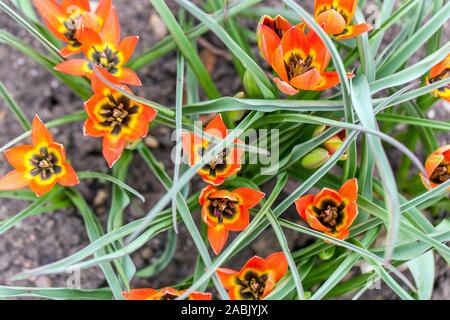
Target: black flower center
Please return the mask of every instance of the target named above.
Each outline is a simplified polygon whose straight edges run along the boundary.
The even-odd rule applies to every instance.
[[[227,168],[227,150],[225,149],[213,157],[213,158],[208,165],[207,163],[203,168],[205,170],[209,170],[209,175],[212,177],[216,177],[217,172],[221,172]],[[210,150],[214,148],[215,144],[211,143],[206,147],[207,148],[203,147],[200,149],[200,155],[202,156]]]
[[[58,165],[58,160],[57,156],[53,153],[49,153],[48,148],[46,147],[41,147],[38,153],[33,155],[29,161],[33,165],[33,169],[30,170],[30,174],[34,177],[39,175],[42,180],[49,180],[52,176],[61,172],[61,166]]]
[[[450,179],[450,161],[445,161],[445,160],[441,162],[441,163],[433,172],[430,177],[430,179],[433,183],[440,184],[445,182]]]
[[[345,203],[338,204],[333,200],[330,199],[322,202],[321,208],[313,207],[313,210],[317,213],[319,221],[325,226],[335,231],[336,230],[336,226],[340,223],[343,218],[343,214],[342,212],[345,208]]]
[[[229,219],[233,217],[236,212],[236,206],[237,202],[226,198],[209,198],[209,199],[211,203],[210,207],[210,211],[214,217],[218,218],[218,224],[222,224],[225,217]]]
[[[80,15],[76,15],[67,19],[64,23],[65,29],[66,27],[66,31],[64,34],[68,41],[73,47],[77,48],[81,46],[81,44],[76,37],[76,33],[79,26],[81,16]]]
[[[298,54],[292,53],[289,59],[289,63],[285,66],[288,72],[288,76],[290,80],[291,79],[302,74],[303,74],[311,69],[312,59],[309,55],[304,61]]]
[[[99,115],[105,120],[99,124],[105,127],[111,127],[112,129],[111,133],[114,135],[119,135],[123,127],[127,127],[129,126],[132,115],[137,113],[139,109],[139,105],[133,105],[131,100],[128,97],[121,95],[117,97],[109,93],[107,102],[101,106],[99,110]]]
[[[95,64],[109,71],[109,72],[114,74],[118,71],[117,66],[119,63],[118,51],[112,49],[108,46],[102,50],[99,50],[95,47],[93,47],[94,52],[92,55],[92,59]]]
[[[245,274],[243,278],[237,278],[236,281],[237,285],[241,287],[240,292],[241,297],[246,300],[260,300],[263,296],[264,292],[268,279],[268,275],[266,274],[259,275],[252,271],[250,271]]]

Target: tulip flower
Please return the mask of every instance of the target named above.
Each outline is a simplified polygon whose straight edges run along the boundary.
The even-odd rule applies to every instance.
[[[358,0],[315,0],[315,4],[314,8],[315,18],[318,24],[323,26],[324,30],[330,35],[334,35],[336,39],[345,39],[355,37],[361,34],[372,30],[373,28],[370,24],[362,23],[363,24],[350,25],[352,21],[358,4]]]
[[[97,32],[100,32],[112,5],[112,0],[101,0],[98,5],[96,10],[92,12],[89,0],[65,0],[59,3],[55,0],[33,0],[35,6],[50,31],[59,39],[68,44],[59,51],[64,58],[82,52],[81,43],[78,37],[78,33],[82,26],[88,27]]]
[[[131,36],[121,39],[121,30],[117,13],[115,8],[112,8],[106,19],[102,30],[98,33],[84,25],[78,33],[78,40],[80,41],[82,50],[86,58],[78,58],[69,60],[55,66],[55,70],[68,74],[79,76],[84,76],[91,78],[95,66],[98,66],[106,70],[119,80],[120,83],[131,85],[140,86],[141,82],[139,78],[135,72],[128,68],[124,67],[131,57],[139,40],[139,36]]]
[[[446,79],[450,76],[450,53],[445,59],[433,67],[430,71],[429,77],[426,78],[427,85],[441,80]],[[446,101],[450,102],[450,84],[443,87],[433,91],[432,94],[446,100]]]
[[[269,294],[274,288],[276,284],[286,273],[288,268],[288,263],[283,252],[277,252],[264,259],[260,257],[256,256],[252,258],[238,271],[226,268],[218,268],[217,273],[223,285],[228,291],[229,296],[231,300],[261,300]]]
[[[439,148],[430,155],[428,157],[425,163],[425,169],[428,175],[430,183],[430,187],[432,188],[436,187],[450,179],[450,145],[446,145]],[[423,175],[419,173],[421,179],[425,187],[429,188],[426,180]],[[450,190],[450,187],[447,189]]]
[[[0,178],[0,190],[14,190],[28,187],[38,196],[42,196],[51,190],[56,183],[66,186],[76,186],[79,182],[77,175],[71,165],[67,163],[65,150],[63,146],[53,141],[52,135],[36,114],[32,124],[32,145],[25,145],[14,147],[4,152],[5,156],[8,161],[14,168],[14,170]]]
[[[352,225],[358,214],[358,207],[356,202],[358,186],[357,179],[354,178],[349,180],[337,191],[327,188],[322,189],[317,195],[308,194],[299,198],[295,201],[296,208],[301,218],[307,222],[313,229],[342,240],[346,239],[349,234],[349,227]]]
[[[241,157],[243,153],[243,149],[233,147],[229,147],[218,154],[207,164],[197,171],[198,173],[206,183],[207,183],[217,186],[223,183],[227,177],[229,177],[237,173],[241,168]],[[199,162],[205,153],[214,148],[216,144],[206,139],[192,133],[182,133],[182,144],[184,153],[187,155],[189,163],[192,166]],[[208,134],[219,139],[224,139],[227,135],[227,128],[224,123],[220,114],[209,122],[204,131]],[[243,144],[243,142],[238,139],[234,139],[234,143],[238,143]]]
[[[337,72],[331,72],[325,71],[330,61],[331,56],[326,46],[316,33],[312,30],[305,34],[305,24],[299,24],[290,28],[286,31],[280,32],[276,29],[270,29],[267,24],[261,24],[268,19],[263,19],[258,28],[258,43],[260,43],[261,53],[279,76],[273,79],[280,91],[289,95],[293,95],[299,92],[299,90],[308,90],[321,91],[335,86],[339,84],[340,80]],[[348,72],[347,76],[351,77],[354,75]]]
[[[85,123],[84,128],[84,135],[95,137],[102,137],[102,149],[104,157],[110,168],[119,159],[126,145],[144,138],[148,132],[149,123],[156,117],[157,111],[150,106],[142,104],[129,98],[104,82],[101,78],[102,77],[121,89],[131,93],[130,89],[125,86],[120,84],[118,80],[110,74],[104,69],[96,67],[96,72],[93,74],[91,83],[94,94],[84,105],[88,118]]]
[[[218,189],[210,185],[202,190],[199,200],[199,202],[202,207],[202,218],[208,227],[208,239],[214,252],[219,255],[227,240],[229,231],[241,231],[247,228],[250,218],[249,209],[257,205],[266,194],[250,188],[244,187],[238,188],[232,191]]]
[[[163,288],[158,290],[150,288],[138,289],[132,289],[128,292],[123,292],[122,294],[126,300],[174,300],[185,292],[185,290],[180,291],[172,288],[166,287],[168,288]],[[211,300],[212,297],[211,293],[194,292],[186,299],[191,300]]]

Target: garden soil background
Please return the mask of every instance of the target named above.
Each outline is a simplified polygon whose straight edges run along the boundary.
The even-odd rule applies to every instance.
[[[26,269],[35,268],[61,259],[83,248],[89,243],[82,219],[76,209],[64,209],[27,218],[12,229],[0,236],[0,285],[48,287],[65,287],[69,274],[39,276],[28,280],[11,282],[8,278]],[[45,122],[83,109],[83,101],[38,64],[10,47],[0,43],[0,80],[10,92],[30,120],[37,113]],[[147,0],[114,0],[119,12],[123,35],[140,35],[140,41],[135,55],[139,54],[167,35],[167,30]],[[66,146],[68,158],[77,171],[109,172],[101,153],[101,140],[83,136],[82,121],[52,129],[55,139]],[[135,90],[137,94],[169,106],[174,105],[176,69],[175,54],[171,53],[138,71],[144,86]],[[200,54],[222,94],[232,96],[242,89],[229,55],[220,42],[210,34],[203,36],[199,48]],[[196,262],[195,247],[187,231],[181,226],[175,257],[167,268],[155,277],[144,279],[134,278],[132,287],[161,287],[176,284],[192,274]],[[142,217],[164,194],[165,190],[147,167],[139,155],[135,153],[126,182],[145,196],[145,204],[134,198],[126,211],[126,220],[130,221]],[[81,191],[100,220],[105,224],[109,207],[111,185],[94,180],[83,180],[77,189]],[[150,130],[150,135],[145,141],[171,175],[173,167],[170,155],[172,150],[171,129],[159,126]],[[256,254],[264,256],[279,249],[275,236],[269,229],[246,250],[231,260],[226,266],[237,268],[252,255]],[[166,235],[162,234],[131,255],[138,269],[150,264],[161,255],[165,247]],[[23,132],[21,126],[4,102],[0,100],[0,146],[5,144]],[[450,299],[450,271],[448,265],[439,259],[434,294],[434,299]],[[0,27],[43,51],[38,42],[16,24],[12,19],[2,12],[0,16]],[[81,288],[97,288],[107,286],[100,268],[96,267],[81,271]],[[0,199],[0,220],[15,215],[27,205],[24,201]],[[287,232],[291,249],[297,250],[314,240],[297,233]],[[439,103],[430,112],[429,117],[445,121],[450,119],[449,107]],[[372,299],[392,299],[396,296],[383,285],[380,290],[369,290],[364,297]],[[9,171],[10,167],[2,155],[0,159],[0,176]],[[298,222],[299,218],[292,206],[286,216]],[[284,192],[285,196],[297,184],[291,181]],[[194,189],[201,188],[202,182],[197,178],[192,185]],[[257,21],[244,21],[248,26],[255,30]],[[311,10],[311,1],[297,1]],[[281,2],[273,0],[264,3],[278,7]],[[194,212],[194,218],[200,222],[199,212]],[[168,4],[176,11],[176,6],[169,0]],[[270,192],[271,184],[264,187],[266,192]],[[442,142],[450,143],[448,135]]]

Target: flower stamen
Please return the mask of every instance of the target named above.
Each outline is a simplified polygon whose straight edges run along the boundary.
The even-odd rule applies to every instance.
[[[430,179],[432,182],[440,184],[445,182],[450,179],[450,161],[445,161],[445,160],[435,169],[430,177]]]
[[[309,56],[304,60],[297,54],[296,54],[292,52],[287,66],[289,79],[291,79],[302,74],[303,74],[311,69],[312,58]]]
[[[252,272],[250,272],[244,276],[244,279],[237,278],[236,280],[237,284],[243,287],[239,292],[244,296],[251,297],[251,299],[256,300],[260,300],[264,293],[268,278],[267,274],[262,274],[260,277]]]

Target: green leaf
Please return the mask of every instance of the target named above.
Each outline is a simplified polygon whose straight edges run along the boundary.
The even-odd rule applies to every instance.
[[[4,85],[0,81],[0,94],[5,101],[6,105],[9,107],[21,124],[24,130],[26,131],[31,130],[31,124],[19,106],[15,101]]]
[[[426,24],[419,29],[414,35],[404,42],[402,46],[388,59],[386,61],[377,72],[377,77],[386,77],[396,71],[429,39],[433,36],[433,34],[447,22],[450,17],[450,3],[448,3],[443,7],[428,20]]]
[[[145,202],[145,199],[143,195],[120,180],[116,178],[103,173],[85,171],[87,172],[78,172],[78,175],[79,179],[97,179],[106,180],[115,184],[126,190],[137,197],[143,202]]]
[[[179,49],[190,65],[193,71],[197,76],[199,82],[205,91],[210,98],[219,98],[221,95],[211,78],[196,51],[192,45],[168,7],[164,1],[153,0],[149,0],[155,9],[159,14],[166,25],[174,40],[177,44]]]
[[[387,240],[387,248],[385,257],[386,261],[390,260],[394,248],[394,244],[397,238],[400,222],[400,203],[397,195],[398,190],[394,174],[386,154],[381,143],[381,139],[371,135],[366,138],[375,158],[375,162],[382,180],[386,195],[385,199],[390,217]],[[359,75],[352,83],[352,95],[354,107],[362,125],[373,130],[378,130],[374,112],[370,97],[369,85],[367,79],[363,76]]]
[[[196,6],[191,1],[183,0],[174,0],[180,5],[208,27],[211,31],[217,35],[227,47],[241,62],[248,71],[251,72],[257,82],[260,89],[266,98],[273,98],[272,85],[262,69],[258,66],[252,58],[247,55],[244,51],[216,21]]]

